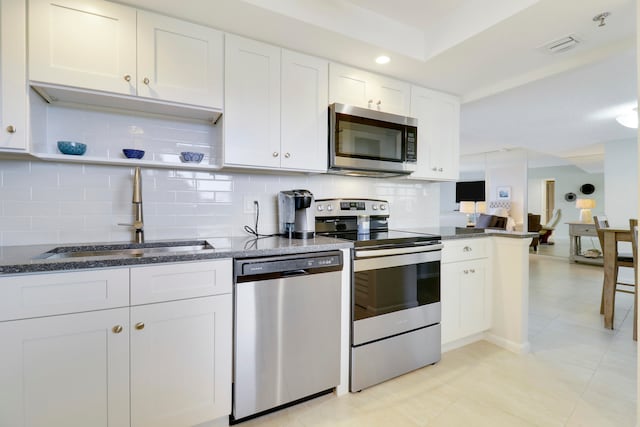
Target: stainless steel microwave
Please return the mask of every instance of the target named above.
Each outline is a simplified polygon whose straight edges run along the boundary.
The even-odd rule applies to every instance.
[[[329,170],[334,173],[369,176],[388,176],[407,175],[415,170],[417,158],[417,119],[338,103],[329,105]]]

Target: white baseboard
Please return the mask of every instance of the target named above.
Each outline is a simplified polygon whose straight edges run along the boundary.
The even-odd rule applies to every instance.
[[[527,341],[523,343],[519,343],[517,342],[508,340],[502,337],[497,336],[489,333],[486,333],[484,338],[488,341],[496,345],[514,353],[519,354],[524,354],[530,352],[530,343]]]
[[[481,340],[485,339],[485,333],[478,333],[473,335],[443,344],[441,349],[442,353],[456,349]]]

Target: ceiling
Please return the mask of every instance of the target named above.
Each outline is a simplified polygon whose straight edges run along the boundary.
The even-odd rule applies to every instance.
[[[634,0],[421,0],[260,0],[124,0],[126,4],[163,13],[402,79],[460,96],[463,102],[461,121],[461,154],[467,155],[519,148],[531,151],[537,165],[571,163],[593,171],[602,166],[604,142],[636,137],[636,131],[619,126],[614,119],[617,114],[637,105],[636,40],[636,5]],[[548,43],[571,34],[580,41],[576,48],[554,55],[543,48]],[[374,63],[374,58],[381,54],[391,56],[391,63],[382,66]],[[603,11],[612,13],[600,27],[592,18]]]

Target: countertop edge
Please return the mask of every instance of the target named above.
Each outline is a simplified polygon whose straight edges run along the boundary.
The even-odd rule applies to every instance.
[[[291,242],[287,245],[288,240],[283,238],[276,241],[277,247],[259,247],[265,241],[249,239],[237,240],[238,247],[216,249],[215,252],[174,254],[139,257],[111,257],[79,258],[73,261],[65,260],[56,260],[36,259],[32,256],[24,255],[24,260],[0,264],[0,277],[14,275],[39,273],[73,271],[89,269],[98,269],[141,266],[145,265],[201,261],[230,258],[247,258],[286,255],[327,251],[353,248],[353,243],[345,240],[322,238],[320,242],[313,240],[298,240]],[[10,251],[9,247],[2,250]]]

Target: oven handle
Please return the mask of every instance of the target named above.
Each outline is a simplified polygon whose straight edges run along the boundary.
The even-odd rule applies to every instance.
[[[440,262],[441,258],[441,251],[422,251],[420,252],[398,254],[376,257],[374,258],[354,259],[354,272],[358,272],[372,270],[402,266],[406,266],[434,262]]]
[[[425,244],[417,243],[414,246],[379,249],[355,249],[355,259],[362,258],[375,257],[397,255],[413,253],[426,252],[438,251],[442,250],[443,246],[441,243],[437,244],[429,243]]]

